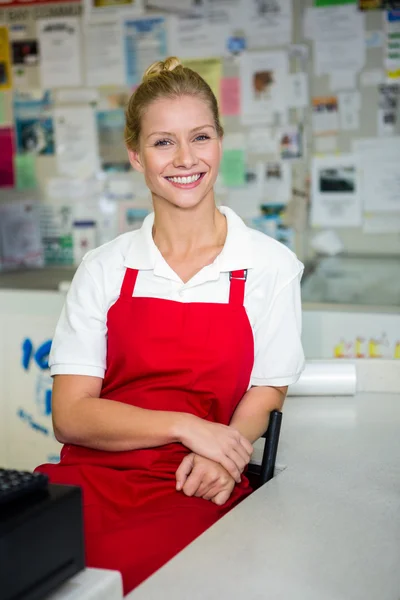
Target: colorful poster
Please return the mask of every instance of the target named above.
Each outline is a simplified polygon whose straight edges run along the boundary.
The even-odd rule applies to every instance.
[[[358,0],[358,6],[359,10],[375,10],[382,9],[380,10],[389,9],[400,9],[400,0]]]
[[[301,128],[297,126],[290,126],[283,129],[280,135],[280,151],[282,159],[297,159],[303,157],[303,132]]]
[[[400,81],[400,10],[391,10],[386,13],[385,22],[385,36],[386,40],[385,49],[385,66],[388,79],[392,82]]]
[[[9,41],[9,35],[8,28],[4,26],[0,26],[0,90],[6,90],[10,89],[12,85],[11,66],[11,61]]]
[[[14,116],[15,120],[17,149],[18,153],[32,152],[39,155],[49,155],[54,154],[54,135],[53,120],[51,115],[52,103],[52,97],[50,91],[32,90],[24,92],[16,91],[14,95]]]
[[[0,5],[2,5],[6,8],[15,8],[25,6],[30,6],[35,5],[35,6],[43,4],[48,4],[50,3],[55,5],[66,4],[72,2],[76,2],[77,4],[81,0],[1,0]]]
[[[13,138],[13,128],[0,128],[0,187],[7,187],[14,186],[14,176],[13,155],[14,151]]]
[[[103,169],[109,170],[112,164],[114,169],[116,164],[129,167],[129,162],[125,145],[124,140],[125,114],[123,109],[115,109],[113,110],[98,111],[96,115],[100,157]]]
[[[253,52],[244,54],[240,57],[242,124],[271,124],[274,119],[274,113],[285,114],[287,110],[287,80],[289,67],[287,52],[280,51],[272,52]]]
[[[207,59],[202,59],[184,60],[183,62],[184,66],[193,70],[200,74],[202,78],[206,81],[212,90],[219,104],[220,100],[221,77],[222,73],[222,63],[220,58],[209,58]]]
[[[148,16],[150,17],[134,18],[125,19],[123,24],[124,30],[125,59],[126,69],[126,82],[131,86],[139,84],[142,78],[144,72],[150,64],[156,61],[165,59],[167,55],[167,34],[165,18],[161,16]]]
[[[94,16],[120,12],[123,11],[136,14],[140,14],[143,10],[143,0],[84,0],[84,15],[88,17],[92,17]]]
[[[313,133],[316,135],[331,135],[337,132],[339,128],[338,100],[336,96],[330,97],[314,97],[312,100],[312,119]]]

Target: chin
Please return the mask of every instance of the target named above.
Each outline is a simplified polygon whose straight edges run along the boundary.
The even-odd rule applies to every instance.
[[[167,203],[181,209],[190,209],[194,208],[203,203],[207,203],[211,198],[214,203],[214,197],[213,190],[212,188],[205,193],[193,192],[192,194],[188,191],[184,192],[180,192],[172,194],[156,194],[157,197],[161,199],[163,203]]]

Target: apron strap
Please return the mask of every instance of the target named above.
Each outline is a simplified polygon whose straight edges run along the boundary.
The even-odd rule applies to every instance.
[[[245,284],[247,277],[247,270],[239,270],[229,272],[230,286],[229,303],[242,306],[244,301],[245,289]]]
[[[120,293],[120,297],[130,298],[132,297],[138,273],[137,269],[126,268],[126,269]]]

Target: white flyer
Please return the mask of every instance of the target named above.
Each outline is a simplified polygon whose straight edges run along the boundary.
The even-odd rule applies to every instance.
[[[286,46],[290,44],[292,40],[293,20],[293,13],[292,0],[242,0],[242,26],[246,33],[248,49],[264,48],[267,46]]]
[[[207,17],[183,17],[173,16],[169,18],[169,54],[183,59],[188,58],[209,58],[218,57],[226,53],[227,30],[225,23],[215,22],[210,21]]]
[[[96,125],[94,110],[90,107],[66,107],[64,108],[55,108],[54,113],[55,138],[58,173],[61,175],[65,175],[80,179],[91,177],[96,173],[99,167],[98,145]]]
[[[288,54],[282,50],[272,52],[260,52],[244,53],[240,58],[240,69],[242,120],[242,124],[271,124],[274,119],[274,113],[287,113]]]
[[[274,161],[261,162],[257,164],[257,168],[258,178],[260,183],[261,197],[263,205],[287,204],[291,200],[292,192],[292,172],[291,165],[289,161],[276,160]]]
[[[39,217],[39,205],[34,201],[14,201],[0,204],[0,271],[10,269],[14,269],[24,267],[44,267],[44,262],[43,249],[40,236]]]
[[[359,129],[360,123],[360,114],[361,102],[360,93],[357,91],[352,91],[350,92],[341,92],[338,94],[339,114],[340,128],[343,130],[353,131]]]
[[[362,206],[360,184],[360,174],[356,156],[349,154],[313,158],[312,165],[311,208],[311,225],[325,227],[358,227],[362,225]]]
[[[345,5],[331,6],[324,8],[314,8],[312,15],[312,32],[314,40],[314,69],[317,76],[327,73],[346,70],[348,71],[357,72],[364,66],[366,58],[364,20],[364,16],[354,3]]]
[[[394,213],[400,211],[400,174],[399,167],[400,145],[400,136],[396,136],[385,138],[371,138],[356,140],[353,144],[353,151],[357,154],[362,173],[362,190],[364,201],[365,211],[373,213],[377,212]]]
[[[93,19],[84,23],[84,28],[86,76],[86,85],[95,87],[106,85],[123,85],[125,81],[123,46],[122,25],[120,21],[112,17],[105,19]]]
[[[40,67],[41,87],[47,89],[57,87],[82,86],[81,60],[80,37],[80,21],[78,17],[64,17],[39,20],[37,22],[37,34],[40,46],[40,59],[39,63]]]
[[[297,72],[288,75],[288,98],[287,103],[289,108],[303,108],[309,106],[309,94],[308,77],[307,73],[301,72]]]

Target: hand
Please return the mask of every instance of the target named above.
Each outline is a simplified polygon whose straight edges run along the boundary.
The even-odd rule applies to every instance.
[[[241,479],[241,474],[249,462],[253,451],[253,448],[250,442],[234,428],[222,424],[209,422],[193,415],[186,414],[186,419],[184,420],[179,438],[182,443],[193,452],[220,464],[234,479],[238,484]]]
[[[227,471],[219,464],[211,460],[193,453],[185,457],[176,472],[176,490],[182,490],[185,495],[200,497],[209,500],[218,505],[223,505],[229,498],[235,486],[235,481]]]

